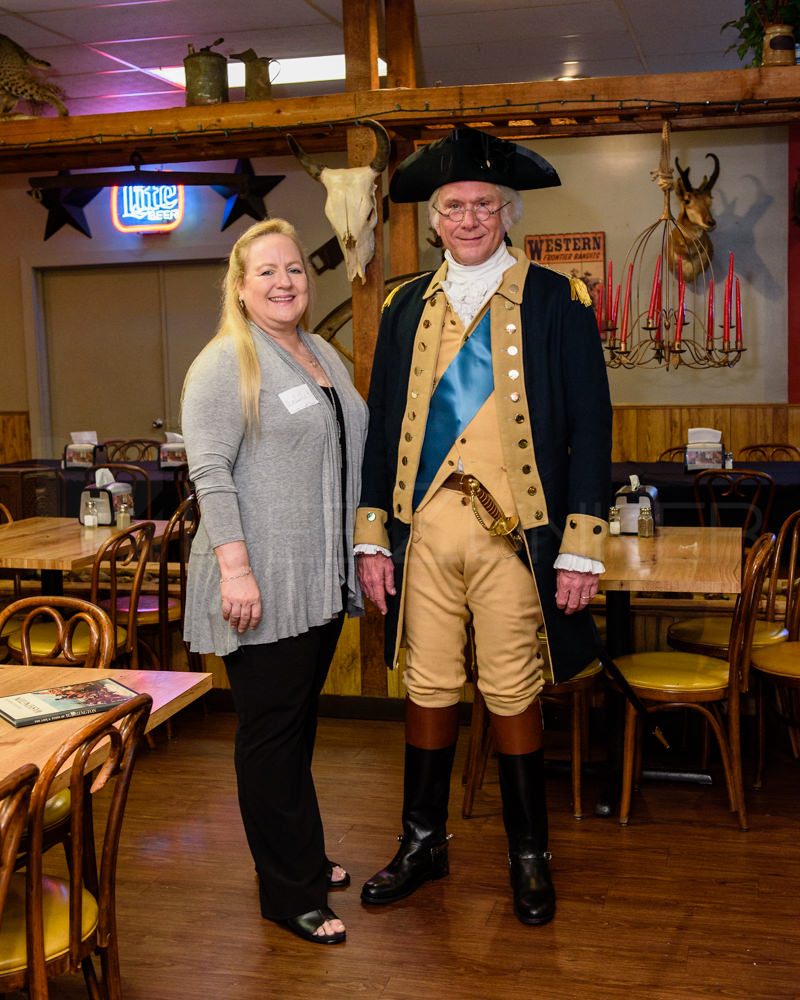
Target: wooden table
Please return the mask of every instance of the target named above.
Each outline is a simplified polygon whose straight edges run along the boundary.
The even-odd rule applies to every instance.
[[[10,665],[0,665],[0,696],[14,695],[55,685],[81,682],[91,678],[110,677],[139,693],[149,693],[154,700],[146,731],[151,730],[211,689],[212,674],[196,672],[136,670],[99,670],[71,667]],[[33,763],[41,768],[64,741],[90,721],[91,716],[78,716],[61,720],[16,728],[0,718],[0,774],[5,775],[24,764]],[[55,781],[54,791],[67,785],[68,774],[64,771]]]
[[[630,591],[639,591],[738,594],[741,588],[742,532],[740,528],[692,527],[661,527],[650,539],[641,539],[635,535],[612,536],[607,539],[605,558],[606,572],[600,577],[600,587],[606,591],[606,602],[609,650],[614,655],[629,651]]]
[[[114,526],[85,527],[75,518],[32,517],[0,525],[0,568],[31,570],[40,570],[42,575],[42,593],[59,595],[62,591],[62,572],[79,570],[91,565],[100,546],[119,529]],[[168,521],[153,521],[156,527],[154,541],[162,538]]]

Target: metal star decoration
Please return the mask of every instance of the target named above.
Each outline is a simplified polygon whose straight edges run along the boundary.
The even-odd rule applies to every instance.
[[[259,222],[269,217],[263,199],[272,189],[284,179],[285,175],[256,176],[249,159],[239,159],[236,165],[235,173],[243,176],[242,186],[212,185],[213,189],[226,199],[221,232],[242,216],[249,216]]]
[[[75,189],[64,187],[64,188],[28,191],[28,194],[45,207],[49,211],[43,240],[47,240],[66,224],[90,238],[91,232],[83,210],[88,203],[99,194],[102,188],[91,188]],[[70,171],[59,171],[59,176],[68,177]]]

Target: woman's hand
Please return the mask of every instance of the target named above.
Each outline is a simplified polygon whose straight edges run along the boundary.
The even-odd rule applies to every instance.
[[[221,582],[222,610],[223,618],[228,621],[231,627],[240,633],[245,632],[248,628],[255,629],[260,621],[262,612],[259,588],[251,571],[245,575]]]

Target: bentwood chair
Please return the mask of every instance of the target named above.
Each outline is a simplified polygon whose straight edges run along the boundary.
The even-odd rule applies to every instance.
[[[21,572],[18,570],[3,570],[0,570],[0,579],[12,579],[13,595],[16,600],[21,596]],[[9,510],[4,504],[0,503],[0,524],[14,522],[13,516]]]
[[[125,482],[130,483],[134,506],[133,516],[150,520],[152,516],[152,483],[151,478],[147,470],[137,465],[114,462],[105,462],[91,466],[86,470],[85,483],[89,485],[95,483],[97,470],[106,469],[111,472],[116,482]],[[141,495],[144,491],[145,501],[143,506]]]
[[[540,695],[542,702],[567,709],[570,721],[570,752],[573,814],[576,819],[582,818],[582,763],[588,752],[589,718],[589,703],[591,694],[602,671],[601,663],[596,659],[572,679],[557,685],[553,682],[545,629],[540,629],[538,635],[544,663],[545,686]],[[474,638],[469,630],[466,655],[469,666],[468,675],[473,679],[473,700],[469,742],[464,774],[464,794],[461,814],[466,818],[471,817],[476,791],[482,786],[488,760],[493,748],[493,737],[485,701],[477,685],[477,669],[474,657]]]
[[[172,632],[177,631],[182,635],[186,601],[188,560],[192,541],[199,525],[200,511],[193,493],[181,503],[169,521],[160,545],[159,564],[158,595],[156,599],[148,595],[140,596],[137,603],[137,626],[141,646],[152,666],[172,669]],[[201,669],[200,656],[187,650],[190,669]],[[145,637],[149,634],[156,634],[158,639],[158,656]],[[177,586],[174,593],[169,592],[174,573]]]
[[[4,908],[8,893],[12,874],[16,868],[16,862],[19,846],[24,832],[27,827],[30,797],[39,772],[35,764],[28,764],[20,767],[0,781],[0,929],[2,925]],[[0,935],[0,971],[4,968],[7,942]]]
[[[114,647],[112,661],[122,660],[127,667],[138,668],[137,618],[135,611],[141,590],[156,526],[150,521],[141,521],[107,539],[99,549],[92,565],[89,602],[104,609],[111,621]],[[33,624],[29,632],[31,662],[63,664],[66,658],[58,651],[57,643],[59,632],[55,623]],[[71,639],[71,649],[75,656],[81,657],[90,641],[90,630],[87,622],[78,622]],[[12,633],[7,639],[9,651],[16,660],[21,661],[23,656],[22,639],[20,633]]]
[[[759,650],[786,642],[789,637],[788,616],[791,607],[786,595],[794,594],[800,584],[800,509],[791,514],[780,528],[774,553],[769,569],[753,637],[753,650]],[[667,628],[667,642],[672,648],[685,652],[709,655],[728,659],[732,614],[704,615],[676,621]]]
[[[161,442],[154,439],[111,439],[102,443],[106,450],[107,458],[109,462],[135,463],[145,461],[158,461]]]
[[[763,534],[751,548],[744,567],[742,591],[738,597],[732,623],[728,662],[712,657],[674,651],[636,653],[617,657],[615,663],[649,712],[690,709],[699,713],[706,721],[715,735],[719,749],[731,812],[737,812],[740,828],[745,831],[748,827],[743,788],[740,737],[740,698],[748,689],[753,633],[763,585],[775,547],[775,535]],[[634,775],[641,760],[642,724],[635,708],[626,701],[620,824],[627,825],[630,814]]]
[[[674,446],[664,450],[659,455],[657,459],[658,462],[683,462],[685,453],[685,446],[681,445],[682,446]]]
[[[0,633],[8,621],[14,623],[13,646],[19,661],[27,665],[33,664],[83,666],[91,668],[107,668],[113,659],[114,649],[114,631],[108,614],[95,604],[73,597],[40,595],[20,599],[0,612]],[[52,640],[50,647],[46,649],[40,639],[43,624]]]
[[[752,445],[741,449],[737,457],[737,461],[767,462],[780,461],[800,461],[800,448],[786,443],[765,443]]]
[[[766,473],[754,470],[729,470],[709,469],[696,473],[692,487],[700,526],[733,526],[743,528],[744,546],[749,546],[767,527],[775,494],[776,486],[772,477]]]
[[[149,694],[141,694],[95,717],[85,726],[66,739],[42,769],[31,798],[27,870],[12,875],[0,932],[0,993],[25,989],[32,1000],[47,1000],[48,980],[64,973],[82,971],[91,1000],[122,1000],[115,895],[119,838],[136,755],[153,704]],[[72,805],[71,842],[67,877],[43,876],[43,835],[46,807],[55,777],[66,768]],[[92,794],[108,788],[108,809],[97,831],[100,844],[99,862],[95,845]],[[102,979],[98,981],[92,955],[100,957]]]

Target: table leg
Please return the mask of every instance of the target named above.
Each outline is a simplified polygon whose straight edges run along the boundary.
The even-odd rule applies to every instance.
[[[621,789],[622,737],[624,729],[624,697],[617,691],[607,686],[605,701],[607,755],[604,786],[595,805],[594,811],[596,816],[607,818],[615,814]],[[630,591],[607,591],[606,596],[606,606],[607,648],[612,658],[628,652],[632,649],[631,636]]]

